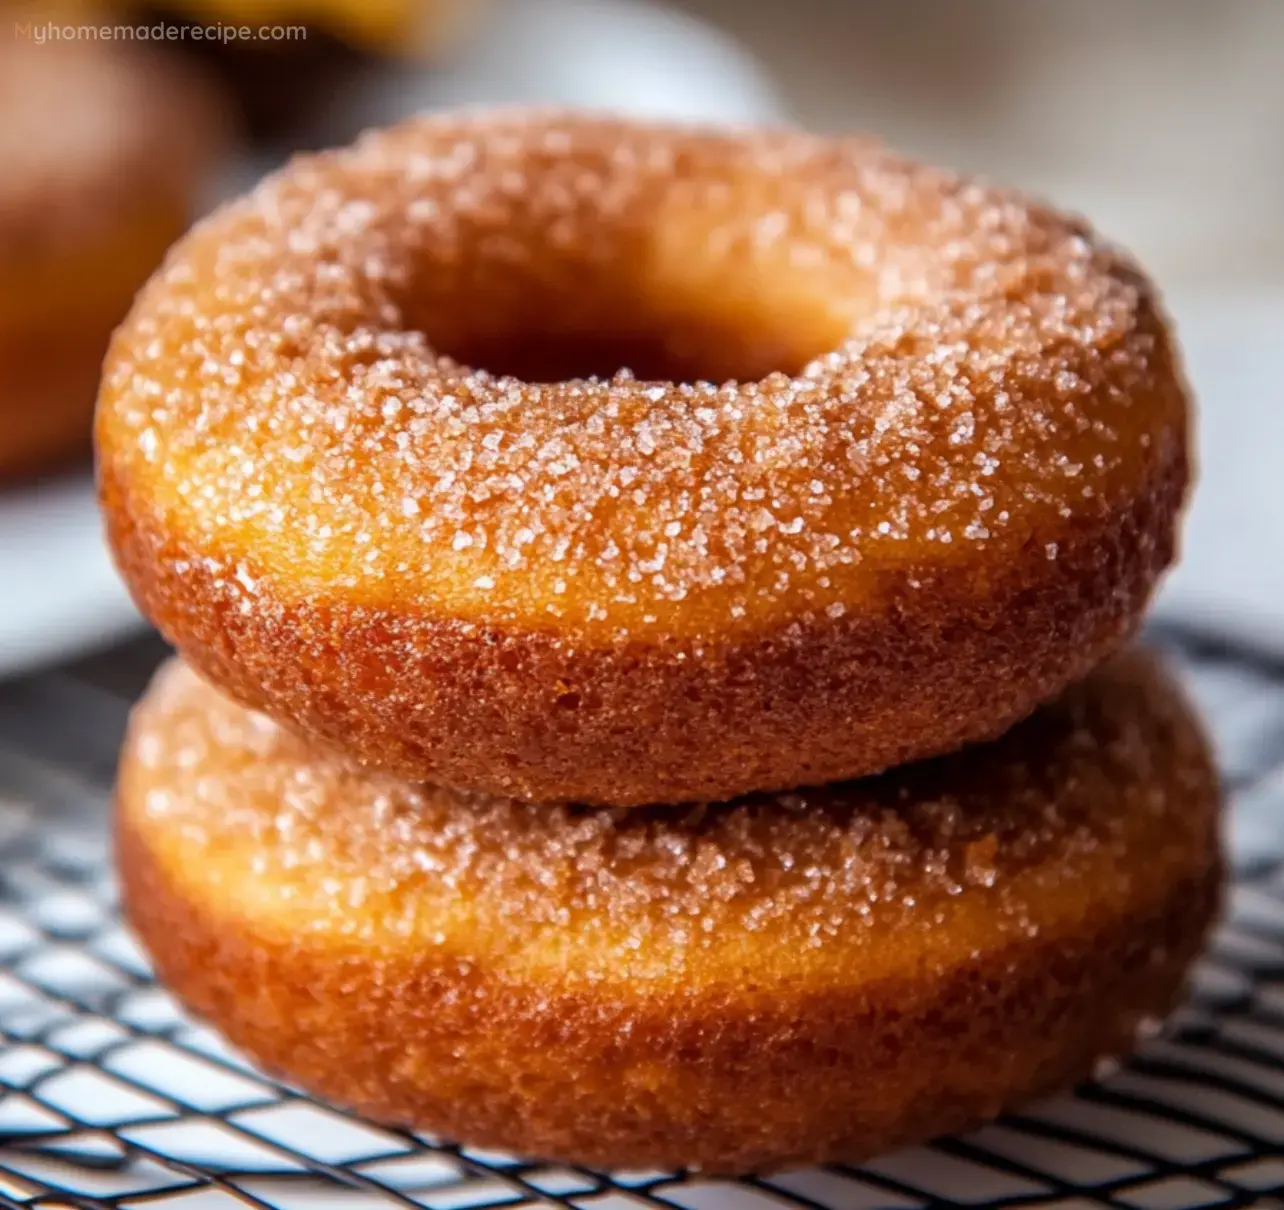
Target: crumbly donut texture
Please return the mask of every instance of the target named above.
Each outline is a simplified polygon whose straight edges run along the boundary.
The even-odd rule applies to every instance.
[[[108,357],[98,419],[101,492],[118,561],[141,606],[195,667],[237,699],[367,763],[408,777],[533,800],[625,805],[723,798],[861,775],[997,734],[1097,663],[1132,633],[1172,549],[1187,480],[1187,396],[1152,288],[1132,263],[1078,221],[1019,196],[898,158],[871,142],[776,131],[732,133],[508,109],[416,119],[339,151],[303,157],[193,231],[144,291]]]
[[[606,811],[550,807],[411,785],[315,750],[265,717],[232,704],[180,664],[164,669],[133,717],[117,793],[118,853],[127,914],[169,988],[269,1070],[372,1118],[514,1152],[605,1166],[696,1166],[729,1171],[861,1158],[980,1121],[1089,1074],[1099,1058],[1129,1051],[1137,1031],[1167,1011],[1215,909],[1220,875],[1216,780],[1205,743],[1177,691],[1144,657],[1119,657],[992,744],[846,785],[704,807]]]

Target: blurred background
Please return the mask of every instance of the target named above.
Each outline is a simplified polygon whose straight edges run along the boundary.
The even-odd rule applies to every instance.
[[[786,120],[820,131],[867,130],[912,154],[1019,185],[1087,214],[1097,226],[1133,249],[1159,281],[1177,318],[1202,408],[1200,458],[1203,481],[1189,527],[1185,565],[1167,584],[1159,612],[1165,623],[1275,660],[1284,659],[1284,407],[1284,5],[1275,0],[1083,0],[1062,4],[1007,0],[227,0],[88,0],[0,3],[0,677],[26,673],[131,639],[142,627],[117,583],[100,541],[86,450],[93,380],[107,335],[137,286],[188,220],[299,149],[349,140],[360,128],[428,108],[474,102],[549,101],[644,114],[736,121]],[[126,205],[109,187],[131,171],[129,158],[170,162],[168,229],[148,218],[151,245],[134,243],[132,261],[110,255]],[[132,643],[117,659],[136,678],[159,648]],[[97,198],[96,230],[77,220],[75,197]],[[112,282],[98,290],[90,323],[84,282]],[[27,446],[36,426],[44,440],[37,457]],[[129,37],[83,31],[132,27]]]

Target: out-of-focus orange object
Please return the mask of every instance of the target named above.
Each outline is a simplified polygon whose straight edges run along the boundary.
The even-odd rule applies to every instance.
[[[226,141],[222,110],[206,81],[181,62],[147,48],[76,38],[38,38],[33,34],[0,41],[0,478],[40,471],[80,448],[86,448],[101,361],[111,330],[123,318],[135,291],[190,222],[207,169]]]
[[[278,32],[282,27],[297,26],[306,30],[323,32],[352,45],[377,52],[418,53],[432,52],[452,42],[470,11],[476,7],[476,0],[166,0],[155,7],[198,21],[243,26],[254,32],[246,41],[247,46],[268,49],[289,37]],[[273,36],[259,36],[261,31],[273,31]]]

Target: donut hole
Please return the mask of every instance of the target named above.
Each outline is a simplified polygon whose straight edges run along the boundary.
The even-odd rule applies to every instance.
[[[604,232],[600,242],[554,248],[536,235],[511,231],[478,236],[454,261],[422,265],[410,297],[402,301],[403,317],[426,336],[435,353],[468,368],[539,385],[589,379],[608,380],[625,370],[638,380],[663,383],[757,381],[777,372],[793,376],[844,340],[857,314],[873,309],[865,283],[835,282],[836,268],[826,265],[801,271],[780,254],[758,258],[742,247],[734,255],[710,253],[708,237],[675,247],[651,233]]]
[[[589,331],[490,333],[454,348],[438,350],[474,370],[484,370],[495,376],[508,376],[533,384],[550,384],[589,379],[610,380],[623,371],[640,380],[685,383],[734,379],[759,379],[776,369],[789,374],[798,373],[810,358],[799,355],[792,358],[766,357],[756,350],[745,350],[743,357],[730,357],[731,350],[724,346],[706,351],[677,349],[661,334],[638,332]]]
[[[741,314],[667,314],[657,307],[620,305],[597,316],[562,322],[553,306],[525,321],[439,335],[429,328],[425,331],[437,352],[469,368],[534,384],[549,384],[588,379],[610,380],[624,370],[638,380],[678,383],[756,381],[776,372],[797,376],[808,363],[837,344],[842,335],[831,324],[790,322],[747,304]]]

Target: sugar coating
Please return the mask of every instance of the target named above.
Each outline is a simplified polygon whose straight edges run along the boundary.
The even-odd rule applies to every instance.
[[[1180,698],[1150,664],[1131,659],[1109,665],[996,744],[863,782],[803,795],[762,796],[698,809],[655,808],[629,813],[538,807],[410,785],[313,752],[269,721],[229,704],[180,666],[163,672],[135,714],[123,754],[116,806],[117,852],[125,911],[169,990],[266,1070],[371,1120],[544,1160],[631,1170],[697,1166],[724,1173],[853,1162],[964,1128],[1086,1077],[1103,1056],[1127,1053],[1144,1025],[1167,1013],[1218,903],[1217,791],[1210,756]]]
[[[1148,285],[1126,257],[1097,240],[1084,224],[1011,193],[898,158],[868,140],[826,140],[792,132],[716,133],[521,110],[418,118],[340,151],[302,157],[197,228],[145,290],[107,360],[99,428],[107,458],[146,488],[158,524],[191,534],[204,570],[245,601],[337,599],[501,623],[572,626],[585,641],[646,633],[713,634],[841,617],[879,595],[912,594],[926,577],[979,558],[1000,561],[1032,542],[1054,563],[1062,538],[1133,500],[1184,457],[1186,401]],[[466,354],[574,372],[577,351],[605,376],[532,382],[467,364]],[[642,378],[609,363],[619,351],[670,377]]]
[[[0,216],[0,271],[12,262],[22,268],[37,252],[71,253],[82,243],[115,234],[123,218],[189,205],[192,179],[220,132],[221,117],[201,81],[136,47],[83,40],[42,42],[7,37],[0,41]],[[80,289],[95,285],[81,280]]]
[[[162,671],[135,714],[124,758],[121,798],[125,818],[165,857],[174,877],[223,911],[230,902],[267,930],[312,932],[390,951],[409,945],[475,948],[477,960],[552,946],[571,977],[673,978],[703,955],[750,949],[762,978],[782,964],[859,961],[867,976],[884,964],[934,960],[969,946],[1041,938],[1044,945],[1091,913],[1137,911],[1215,853],[1206,846],[1217,798],[1207,751],[1180,698],[1149,659],[1120,657],[995,743],[862,781],[794,794],[752,796],[726,804],[616,812],[529,804],[420,786],[364,771],[340,756],[321,755],[266,718],[233,705],[177,661]]]

